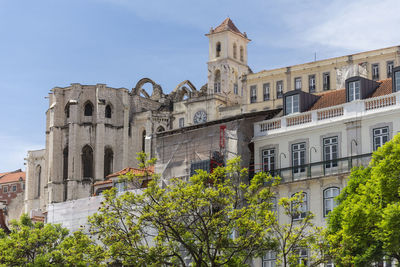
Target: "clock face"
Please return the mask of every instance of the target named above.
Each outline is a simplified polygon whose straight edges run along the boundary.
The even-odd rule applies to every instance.
[[[193,119],[194,124],[196,124],[203,123],[207,121],[207,115],[205,111],[201,110],[201,111],[196,112]]]

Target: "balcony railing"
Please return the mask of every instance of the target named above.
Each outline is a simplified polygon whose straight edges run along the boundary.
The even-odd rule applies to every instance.
[[[382,108],[390,109],[399,108],[400,102],[400,92],[382,96],[350,102],[344,104],[322,109],[314,110],[302,113],[292,114],[282,117],[260,122],[254,124],[254,137],[263,136],[269,134],[278,133],[287,131],[300,125],[301,127],[319,125],[323,123],[328,123],[339,120],[352,118],[375,113],[380,112]]]
[[[368,154],[356,155],[349,157],[345,157],[327,161],[314,162],[310,164],[300,165],[282,168],[270,171],[267,171],[273,176],[280,176],[281,180],[281,183],[285,183],[295,181],[308,179],[326,176],[338,175],[342,175],[349,174],[352,167],[359,166],[367,166],[370,162],[372,153],[366,153]],[[257,164],[249,167],[250,180],[255,173],[264,171],[263,164]]]

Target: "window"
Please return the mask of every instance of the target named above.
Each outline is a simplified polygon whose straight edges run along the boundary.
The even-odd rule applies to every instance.
[[[145,143],[146,137],[146,132],[147,131],[143,130],[142,135],[142,151],[145,152],[146,152],[145,147],[146,141]]]
[[[233,58],[236,59],[237,57],[237,46],[235,42],[233,45]]]
[[[334,267],[334,264],[332,260],[329,260],[325,265],[325,267]]]
[[[66,201],[68,197],[68,146],[66,146],[63,150],[63,200]]]
[[[36,167],[36,177],[37,181],[36,186],[35,198],[39,198],[40,197],[41,187],[41,166],[39,165],[37,166]]]
[[[323,73],[323,90],[330,90],[330,74],[328,71],[327,73]]]
[[[263,256],[262,263],[262,267],[275,267],[276,265],[276,252],[272,250],[270,250]]]
[[[204,160],[200,161],[192,162],[190,168],[190,176],[194,176],[192,175],[196,174],[196,170],[200,169],[206,171],[206,172],[210,172],[210,160]]]
[[[117,190],[117,192],[122,192],[126,191],[127,188],[126,183],[125,181],[120,181],[122,182],[116,182],[114,186]]]
[[[113,169],[113,151],[110,147],[106,147],[104,151],[104,177],[105,181],[107,179],[105,177],[112,173]]]
[[[15,185],[12,186],[12,191],[15,192],[17,191],[17,186]]]
[[[291,208],[292,216],[293,220],[297,220],[304,219],[307,215],[308,208],[307,197],[307,193],[302,192],[302,200],[300,201],[293,201],[291,204]],[[292,197],[293,197],[297,194],[293,194]]]
[[[93,112],[93,106],[91,102],[87,102],[84,107],[84,115],[87,116],[92,116]]]
[[[220,72],[218,69],[215,73],[214,82],[214,93],[220,93],[221,91],[221,77]]]
[[[305,172],[305,160],[306,148],[306,144],[304,141],[303,143],[293,144],[292,147],[292,157],[293,173],[296,174]]]
[[[316,90],[316,82],[315,75],[309,75],[309,91],[310,93],[314,93]]]
[[[293,113],[299,112],[299,94],[295,94],[297,95],[286,96],[285,101],[285,114],[287,115]]]
[[[66,118],[69,118],[70,116],[70,104],[68,103],[65,107],[65,112]]]
[[[184,118],[179,118],[179,128],[180,128],[184,127]]]
[[[270,201],[271,203],[271,211],[276,212],[277,212],[278,208],[277,202],[277,198],[275,197],[271,197]]]
[[[325,166],[326,169],[333,168],[338,166],[338,163],[336,159],[338,158],[338,138],[337,136],[335,137],[331,137],[323,139],[323,146]]]
[[[276,85],[277,97],[278,98],[282,98],[283,96],[283,81],[277,81]]]
[[[243,46],[241,46],[240,49],[240,61],[242,61],[243,63],[244,59],[244,53]]]
[[[331,187],[326,189],[325,189],[323,193],[324,217],[326,217],[337,205],[335,199],[339,194],[340,191],[339,188],[335,187]]]
[[[275,169],[275,149],[267,149],[262,151],[262,155],[263,169],[264,172],[273,172]]]
[[[376,150],[385,143],[389,140],[389,131],[388,127],[384,127],[380,128],[377,128],[373,129],[373,145],[374,151]]]
[[[396,71],[395,74],[395,92],[399,92],[400,90],[400,71]]]
[[[105,117],[107,118],[111,118],[112,116],[112,110],[110,105],[107,105],[105,109]]]
[[[6,193],[8,192],[8,186],[3,186],[3,192]]]
[[[221,44],[222,43],[218,42],[216,44],[216,57],[220,57],[221,49]]]
[[[349,102],[360,99],[360,81],[356,81],[352,82],[349,82],[348,85]]]
[[[304,266],[308,266],[308,252],[306,248],[298,248],[294,250],[294,254],[297,255],[297,260],[299,265]]]
[[[270,83],[264,83],[263,86],[263,100],[265,101],[270,99]]]
[[[387,78],[391,78],[393,73],[394,62],[392,61],[388,61],[387,64]]]
[[[257,87],[256,85],[252,85],[251,87],[250,85],[250,103],[255,103],[257,100]]]
[[[85,145],[82,150],[82,170],[83,178],[93,178],[93,152],[92,148],[88,145]]]
[[[295,90],[301,90],[302,88],[302,86],[301,77],[296,77],[294,81],[295,81]]]
[[[372,64],[372,79],[375,80],[379,80],[379,64]]]

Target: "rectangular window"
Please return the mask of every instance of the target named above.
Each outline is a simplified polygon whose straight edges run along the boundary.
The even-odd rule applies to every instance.
[[[214,93],[220,93],[220,91],[221,83],[219,82],[215,82],[214,85]]]
[[[310,93],[314,93],[316,90],[316,82],[315,75],[309,75],[309,91]]]
[[[263,86],[263,100],[265,101],[270,99],[270,83],[264,83]]]
[[[400,71],[396,71],[395,74],[395,91],[398,92],[400,91]]]
[[[379,64],[372,64],[372,79],[375,80],[379,80]]]
[[[275,149],[267,149],[262,151],[262,155],[263,169],[264,172],[270,172],[272,175],[272,173],[275,169]]]
[[[306,248],[299,248],[295,250],[295,254],[299,255],[298,256],[298,265],[303,266],[308,266],[308,252]]]
[[[233,84],[233,88],[234,94],[236,94],[237,96],[238,92],[238,84],[236,83]]]
[[[179,128],[180,128],[184,127],[184,118],[179,118]]]
[[[324,217],[326,217],[337,205],[335,198],[338,196],[340,191],[339,188],[335,187],[332,187],[328,188],[323,191],[324,207]]]
[[[323,90],[330,90],[330,74],[328,71],[327,73],[323,73]]]
[[[304,141],[303,143],[293,144],[292,147],[292,160],[293,172],[294,174],[303,173],[305,172],[305,164],[306,148],[306,144]]]
[[[263,256],[262,267],[275,267],[276,265],[276,252],[272,250],[270,250]]]
[[[8,192],[8,186],[4,186],[3,188],[3,192],[6,193]]]
[[[204,160],[200,161],[192,162],[190,168],[190,176],[194,176],[192,175],[196,174],[196,170],[200,169],[206,171],[206,172],[210,172],[210,160]]]
[[[383,127],[381,128],[377,128],[373,129],[373,146],[375,152],[380,146],[381,146],[386,143],[389,139],[389,128],[387,127]]]
[[[388,61],[387,64],[387,78],[391,78],[393,73],[394,62],[392,61]]]
[[[295,90],[301,90],[302,88],[302,86],[301,77],[296,77],[294,81],[295,81]]]
[[[277,81],[276,86],[277,98],[282,98],[283,96],[283,81]]]
[[[299,94],[295,94],[297,95],[286,96],[285,101],[285,109],[286,115],[293,113],[299,112]]]
[[[250,85],[250,103],[255,103],[257,100],[257,87],[256,85],[252,85],[251,87]]]
[[[324,154],[325,167],[326,169],[333,168],[338,166],[338,163],[336,159],[338,158],[338,138],[337,136],[335,137],[331,137],[323,139],[323,144],[324,144],[323,148]]]
[[[15,192],[17,191],[17,186],[15,185],[12,186],[12,191]]]
[[[348,86],[349,102],[360,99],[360,81],[356,81],[352,82],[350,82],[349,81]]]
[[[303,219],[307,216],[308,206],[307,195],[308,194],[303,192],[301,202],[297,201],[293,201],[291,204],[292,219],[294,220],[298,220]],[[293,194],[292,197],[293,197],[297,194]]]

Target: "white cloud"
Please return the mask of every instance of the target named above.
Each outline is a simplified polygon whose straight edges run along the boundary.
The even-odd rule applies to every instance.
[[[33,150],[42,149],[43,145],[39,144],[31,143],[19,137],[3,135],[0,134],[0,141],[2,152],[0,155],[0,172],[12,171],[21,168],[19,169],[25,170],[24,163],[24,158],[26,158],[28,150]]]

